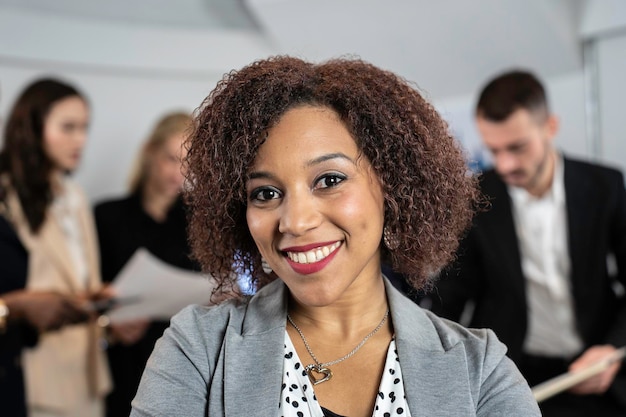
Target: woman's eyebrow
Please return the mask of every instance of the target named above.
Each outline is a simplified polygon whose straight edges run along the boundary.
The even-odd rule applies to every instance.
[[[336,152],[338,153],[332,153],[323,155],[308,161],[306,165],[308,166],[312,166],[332,159],[338,158],[345,159],[349,161],[354,164],[354,160],[348,156],[340,152]]]
[[[330,160],[339,158],[344,159],[354,164],[355,163],[353,159],[341,152],[336,152],[338,153],[333,153],[322,155],[306,162],[306,166],[310,167],[311,166]],[[269,172],[265,171],[253,171],[248,174],[247,180],[260,179],[258,178],[269,179],[277,179],[274,175]]]
[[[251,180],[260,178],[265,179],[275,179],[275,176],[268,172],[264,171],[255,171],[250,173],[249,173],[247,177],[247,180]]]

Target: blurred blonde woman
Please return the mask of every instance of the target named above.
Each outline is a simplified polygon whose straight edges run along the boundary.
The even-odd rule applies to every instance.
[[[174,266],[186,269],[197,269],[189,257],[190,250],[187,244],[185,208],[180,195],[184,180],[181,161],[186,155],[182,145],[191,122],[190,114],[178,112],[165,115],[156,124],[140,152],[130,179],[130,194],[123,198],[100,203],[94,208],[99,238],[103,281],[111,282],[139,248],[144,248],[160,259]],[[130,403],[136,391],[143,369],[155,343],[167,326],[168,322],[151,322],[147,320],[139,320],[109,328],[110,342],[108,353],[115,388],[107,399],[107,416],[127,416],[130,411]]]

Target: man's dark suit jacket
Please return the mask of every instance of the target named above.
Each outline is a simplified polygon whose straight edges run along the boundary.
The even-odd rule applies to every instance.
[[[626,287],[626,194],[622,175],[616,170],[564,158],[564,176],[572,289],[577,329],[586,347],[599,344],[611,344],[617,347],[626,345],[626,299],[617,295],[615,289],[616,280]],[[511,202],[506,186],[494,171],[488,171],[481,178],[481,191],[490,199],[491,208],[476,215],[472,229],[460,245],[457,262],[445,271],[432,295],[433,310],[440,315],[458,321],[468,300],[475,304],[469,327],[491,328],[509,348],[509,356],[519,365],[527,328],[527,306],[524,279],[512,212]],[[606,256],[613,252],[617,262],[617,276],[609,276]],[[615,386],[621,386],[621,381],[616,380]]]

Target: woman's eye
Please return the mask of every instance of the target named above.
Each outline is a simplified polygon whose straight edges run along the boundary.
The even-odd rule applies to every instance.
[[[280,197],[280,193],[276,190],[271,188],[262,188],[264,189],[259,189],[254,191],[251,195],[251,199],[253,200],[262,201],[267,201],[279,198]]]
[[[326,175],[318,179],[316,183],[315,188],[322,189],[327,188],[331,188],[336,186],[340,183],[345,180],[345,176],[334,174]]]

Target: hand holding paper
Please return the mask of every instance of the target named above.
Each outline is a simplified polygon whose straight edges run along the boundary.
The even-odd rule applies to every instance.
[[[146,250],[140,247],[120,272],[112,284],[117,299],[135,301],[111,309],[108,315],[111,323],[126,322],[141,319],[168,320],[181,309],[190,304],[209,304],[212,292],[215,285],[214,281],[208,277],[199,273],[177,268],[165,263],[151,254]]]
[[[541,402],[572,387],[583,386],[584,382],[607,371],[610,373],[604,376],[610,376],[611,382],[620,365],[621,361],[626,357],[626,346],[618,349],[611,346],[612,351],[606,350],[602,349],[602,354],[595,349],[591,348],[581,356],[581,360],[588,352],[595,358],[593,362],[588,358],[581,361],[580,365],[576,365],[577,370],[572,370],[533,387],[532,391],[537,402]],[[578,368],[578,366],[583,366],[583,364],[587,365],[583,368]],[[598,356],[602,356],[601,360]],[[609,375],[613,372],[612,376]]]
[[[612,382],[620,367],[620,361],[615,361],[603,371],[587,379],[571,388],[570,392],[580,395],[597,394],[603,394],[608,389]],[[586,350],[569,368],[569,372],[577,372],[611,357],[617,349],[613,346],[609,345],[604,345],[600,346],[593,346]]]

